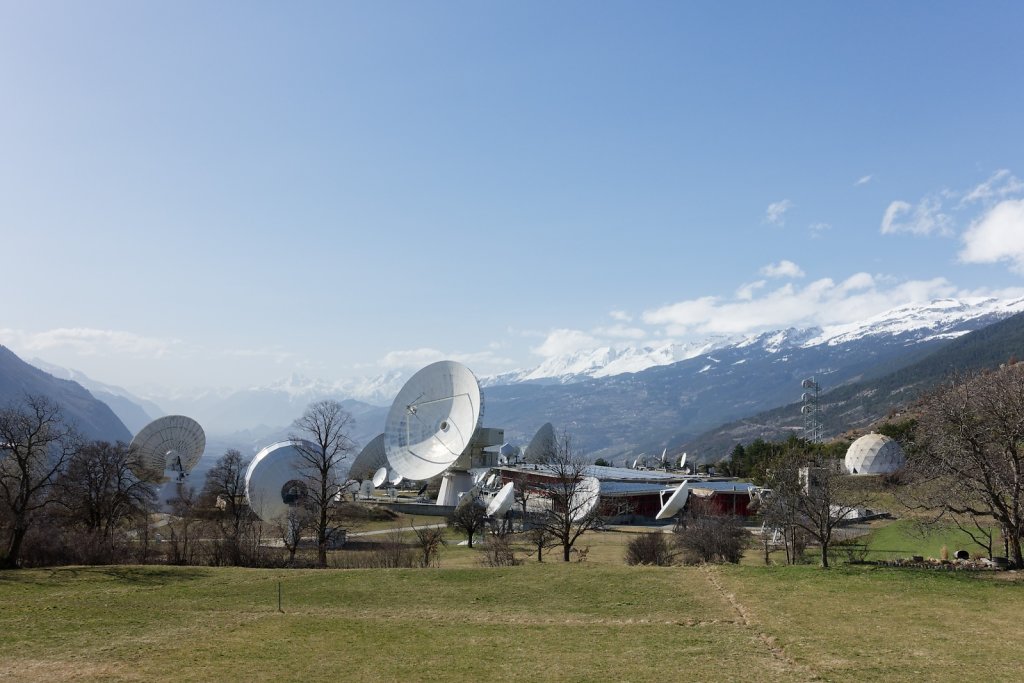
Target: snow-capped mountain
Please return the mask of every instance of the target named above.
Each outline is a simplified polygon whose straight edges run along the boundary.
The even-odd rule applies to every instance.
[[[825,327],[791,328],[735,337],[718,336],[684,344],[669,342],[655,346],[602,347],[549,358],[536,367],[508,372],[480,379],[484,387],[524,382],[568,383],[638,372],[654,367],[669,365],[727,348],[760,348],[769,353],[777,353],[797,347],[808,348],[820,345],[836,346],[872,337],[901,337],[908,344],[924,341],[955,338],[1024,310],[1024,298],[1008,300],[989,298],[942,299],[923,304],[910,304],[898,307],[862,321]]]
[[[893,336],[904,335],[909,336],[911,341],[923,341],[935,338],[954,338],[1017,313],[1024,311],[1024,298],[1005,300],[990,298],[973,298],[969,299],[939,299],[926,304],[911,304],[898,307],[863,321],[827,327],[804,343],[807,347],[822,344],[833,346],[873,336],[888,335]]]
[[[684,343],[667,342],[663,344],[652,346],[614,348],[606,346],[547,359],[537,367],[521,370],[517,370],[481,378],[483,386],[490,386],[531,381],[550,381],[566,383],[587,378],[597,378],[637,372],[656,366],[671,364],[707,353],[730,343],[732,339],[725,337],[713,337],[700,342]]]

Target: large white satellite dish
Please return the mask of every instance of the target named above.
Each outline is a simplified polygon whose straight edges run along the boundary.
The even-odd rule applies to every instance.
[[[681,510],[685,505],[688,499],[689,493],[688,480],[684,480],[675,490],[662,507],[654,519],[658,520],[669,519]]]
[[[388,472],[387,467],[383,466],[376,470],[372,477],[372,483],[375,488],[381,486],[387,478]]]
[[[411,480],[425,480],[442,473],[457,460],[469,444],[481,418],[482,396],[478,381],[471,371],[461,364],[450,361],[441,361],[424,367],[408,380],[395,399],[387,417],[385,432],[385,450],[388,462],[397,473]]]
[[[547,462],[555,452],[557,445],[557,440],[554,428],[551,423],[545,423],[536,433],[528,445],[523,453],[523,458],[526,463],[540,463]]]
[[[501,517],[510,509],[514,501],[514,486],[513,482],[507,482],[493,498],[488,505],[486,511],[487,515],[493,517]]]
[[[290,509],[302,502],[305,490],[304,478],[302,470],[306,462],[299,447],[313,449],[314,445],[300,441],[291,440],[274,443],[264,448],[254,457],[247,470],[245,478],[246,494],[251,508],[262,521],[269,522],[284,518]]]
[[[579,521],[587,517],[596,508],[600,495],[600,482],[596,477],[587,476],[582,478],[573,493],[570,503],[570,516],[573,522]]]
[[[141,480],[153,483],[161,483],[167,479],[165,473],[169,471],[176,472],[180,475],[186,474],[197,464],[205,449],[206,441],[205,434],[201,426],[194,419],[181,415],[171,415],[156,419],[145,426],[133,439],[129,448],[135,455],[132,471]]]
[[[368,478],[379,468],[388,465],[384,447],[384,434],[382,433],[371,440],[360,452],[353,461],[349,469],[349,478],[361,480]]]

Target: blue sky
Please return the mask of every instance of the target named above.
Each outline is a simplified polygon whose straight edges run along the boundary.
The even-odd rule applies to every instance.
[[[368,375],[445,357],[461,358],[480,374],[534,365],[548,355],[597,344],[661,343],[795,325],[839,323],[933,296],[1022,295],[1024,259],[1024,147],[1020,3],[770,3],[582,2],[146,3],[0,2],[0,233],[4,263],[0,341],[21,354],[80,369],[100,380],[131,386],[244,386],[268,383],[294,372],[329,379]]]

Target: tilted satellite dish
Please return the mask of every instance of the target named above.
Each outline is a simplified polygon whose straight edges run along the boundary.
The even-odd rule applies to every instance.
[[[463,454],[479,424],[482,406],[482,396],[477,379],[469,369],[457,362],[441,361],[424,367],[408,380],[395,399],[387,416],[385,434],[385,450],[388,462],[397,473],[408,479],[417,480],[428,479],[445,471]]]
[[[600,482],[596,477],[587,476],[582,478],[576,487],[569,502],[570,510],[570,516],[573,522],[582,520],[592,513],[596,507],[600,496]]]
[[[514,486],[513,482],[507,482],[493,498],[487,507],[486,514],[492,517],[501,517],[510,509],[514,501]]]
[[[360,480],[368,478],[379,468],[388,465],[384,447],[384,434],[380,434],[371,440],[354,459],[349,469],[349,477]]]
[[[527,463],[535,464],[547,462],[555,452],[557,445],[557,440],[554,428],[551,423],[545,423],[536,433],[528,445],[523,453],[523,460]]]
[[[660,461],[661,466],[665,466],[667,462],[667,449],[666,447],[663,451]]]
[[[404,479],[402,475],[393,470],[389,470],[387,474],[387,479],[389,484],[396,486],[400,484]]]
[[[497,477],[497,473],[490,473],[486,478],[484,484],[485,487],[489,487],[494,484]]]
[[[302,469],[307,464],[299,447],[311,449],[315,447],[307,442],[291,440],[274,443],[264,448],[254,457],[247,470],[245,478],[246,494],[250,507],[263,522],[270,522],[285,517],[290,509],[300,504],[307,493]]]
[[[654,519],[658,520],[669,519],[682,509],[685,505],[688,499],[689,493],[688,480],[684,480],[675,490],[662,507]]]
[[[165,471],[175,472],[182,476],[188,473],[197,464],[205,449],[206,441],[205,434],[201,426],[194,419],[181,415],[171,415],[156,419],[148,424],[135,436],[130,445],[130,449],[135,455],[132,471],[141,480],[153,483],[161,483],[167,479]]]
[[[687,455],[685,451],[680,458],[679,467],[681,469],[685,468],[687,457]]]
[[[387,468],[382,466],[376,470],[372,477],[372,483],[375,488],[380,486],[384,483],[387,478],[388,472]]]

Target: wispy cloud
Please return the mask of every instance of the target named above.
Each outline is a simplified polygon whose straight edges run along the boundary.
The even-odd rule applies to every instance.
[[[0,329],[0,340],[6,345],[22,351],[41,352],[57,350],[70,352],[83,356],[101,356],[128,355],[137,357],[162,358],[174,350],[183,348],[181,340],[172,338],[165,339],[146,336],[122,330],[107,330],[91,328],[57,328],[42,332],[30,332],[12,329]]]
[[[633,318],[628,312],[620,310],[613,310],[609,312],[609,317],[614,320],[627,323],[632,322]]]
[[[768,264],[760,269],[760,273],[765,276],[771,278],[801,278],[805,276],[804,271],[796,264],[792,261],[788,260],[783,260],[778,263]]]
[[[924,198],[916,205],[900,200],[891,202],[884,213],[881,225],[881,234],[895,234],[904,233],[922,236],[926,236],[931,234],[948,235],[952,234],[953,219],[943,208],[943,199],[941,195],[931,195]]]
[[[1024,193],[1024,183],[1017,178],[1007,169],[999,169],[990,178],[965,193],[960,202],[960,207],[974,203],[995,200]]]
[[[970,226],[962,237],[963,247],[959,254],[959,259],[966,263],[984,263],[1009,262],[1015,271],[1024,274],[1024,200],[1004,200],[992,208]]]
[[[854,182],[853,186],[862,186],[868,184],[872,180],[873,176],[869,174],[870,175],[864,175]]]
[[[493,348],[477,352],[445,352],[427,346],[415,349],[391,351],[378,361],[378,366],[388,369],[418,369],[431,363],[443,360],[452,360],[486,371],[498,368],[506,368],[515,364],[511,359],[498,355]]]
[[[769,204],[766,210],[764,221],[770,224],[780,226],[785,225],[785,215],[794,205],[792,201],[788,199],[783,200]]]
[[[825,232],[830,231],[832,227],[829,223],[821,222],[809,224],[808,228],[813,238],[821,237]]]

